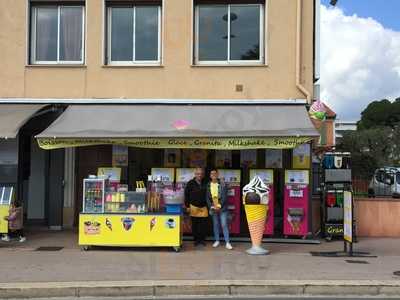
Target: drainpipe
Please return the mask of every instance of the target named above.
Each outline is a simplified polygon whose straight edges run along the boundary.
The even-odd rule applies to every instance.
[[[296,43],[296,85],[299,90],[305,95],[308,103],[310,104],[312,99],[311,98],[311,94],[306,88],[306,87],[301,84],[301,44],[302,22],[302,0],[297,0],[297,22]]]

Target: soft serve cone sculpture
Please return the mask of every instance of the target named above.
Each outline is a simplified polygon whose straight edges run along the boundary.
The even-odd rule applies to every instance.
[[[245,208],[246,215],[248,223],[250,235],[252,243],[252,247],[246,251],[248,254],[255,255],[259,255],[268,254],[268,250],[264,249],[261,247],[263,235],[264,233],[266,220],[267,218],[269,194],[269,187],[263,183],[263,181],[256,175],[243,189],[243,200]]]

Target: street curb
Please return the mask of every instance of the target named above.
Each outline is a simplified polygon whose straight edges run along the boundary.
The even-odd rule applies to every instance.
[[[387,281],[365,280],[358,281],[350,280],[346,281],[342,280],[316,281],[282,280],[204,280],[197,281],[183,280],[161,280],[159,281],[114,281],[78,282],[48,282],[26,283],[0,283],[0,297],[5,299],[16,298],[66,297],[133,297],[176,296],[219,296],[223,295],[238,296],[286,295],[291,296],[326,296],[331,295],[344,296],[400,296],[400,281]]]

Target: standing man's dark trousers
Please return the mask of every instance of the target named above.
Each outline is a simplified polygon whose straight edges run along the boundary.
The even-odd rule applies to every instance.
[[[192,225],[192,232],[194,239],[195,244],[204,244],[207,235],[208,227],[208,218],[206,217],[191,217]]]

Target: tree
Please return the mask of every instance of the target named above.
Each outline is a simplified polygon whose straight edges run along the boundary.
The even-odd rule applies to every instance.
[[[361,130],[373,128],[378,127],[389,127],[394,128],[400,121],[400,98],[397,98],[393,103],[386,99],[378,101],[371,102],[367,107],[361,114],[361,119],[358,123],[358,129]]]
[[[377,128],[362,130],[344,132],[341,142],[336,149],[340,151],[351,152],[352,158],[352,169],[354,170],[354,174],[358,177],[369,178],[373,173],[376,168],[388,165],[392,165],[395,164],[394,148],[393,140],[394,136],[392,128],[387,127],[375,127]],[[400,137],[400,129],[399,132]]]

